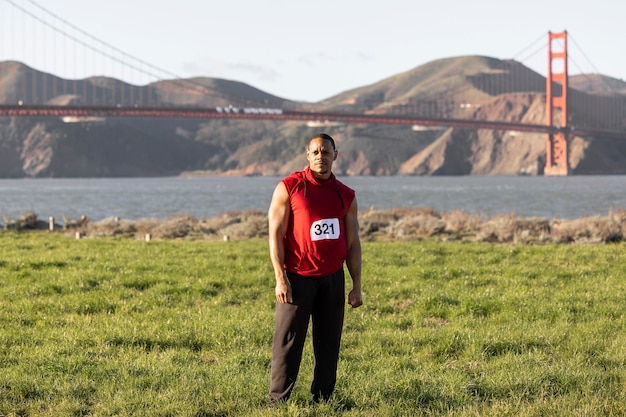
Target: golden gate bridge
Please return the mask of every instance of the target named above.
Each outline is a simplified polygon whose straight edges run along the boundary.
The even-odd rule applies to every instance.
[[[295,121],[312,121],[372,124],[386,124],[528,132],[546,134],[546,175],[568,175],[568,143],[573,136],[619,139],[626,139],[626,97],[618,95],[593,96],[570,88],[568,74],[568,35],[566,31],[556,33],[548,32],[547,43],[548,72],[542,87],[537,86],[537,74],[526,71],[526,79],[514,79],[505,85],[497,85],[490,79],[479,80],[482,91],[507,92],[519,92],[529,85],[545,94],[546,119],[544,124],[517,123],[504,120],[486,120],[468,116],[461,110],[470,103],[458,103],[448,97],[438,97],[425,100],[411,100],[390,106],[383,112],[314,111],[308,105],[277,99],[271,102],[230,94],[200,79],[183,79],[140,60],[93,37],[34,2],[29,2],[49,17],[45,20],[12,0],[5,0],[9,5],[38,25],[112,63],[158,80],[146,85],[139,86],[105,77],[92,77],[81,80],[65,79],[41,72],[30,71],[21,84],[15,87],[11,96],[0,97],[0,117],[57,117],[80,120],[109,117],[178,118]],[[16,62],[4,63],[5,68],[20,65]],[[575,100],[577,108],[570,107]]]

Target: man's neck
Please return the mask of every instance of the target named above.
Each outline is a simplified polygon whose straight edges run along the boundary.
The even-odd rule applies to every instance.
[[[309,175],[314,179],[319,182],[325,182],[332,178],[332,171],[328,171],[323,173],[315,172],[309,168],[308,171],[309,171]]]

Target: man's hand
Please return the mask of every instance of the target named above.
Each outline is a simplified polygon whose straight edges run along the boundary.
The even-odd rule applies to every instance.
[[[362,305],[363,303],[361,291],[358,289],[352,289],[349,294],[348,297],[348,303],[350,304],[352,308],[356,308]]]
[[[289,280],[285,278],[283,279],[278,279],[275,289],[275,293],[277,302],[282,303],[289,303],[293,302],[292,289]]]

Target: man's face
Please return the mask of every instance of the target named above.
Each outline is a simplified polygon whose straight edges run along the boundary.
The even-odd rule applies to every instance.
[[[329,178],[331,173],[333,162],[337,157],[337,151],[333,147],[331,142],[320,138],[315,138],[309,144],[306,153],[310,168],[314,176],[322,178]]]

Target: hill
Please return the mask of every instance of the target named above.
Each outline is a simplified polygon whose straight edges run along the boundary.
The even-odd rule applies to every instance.
[[[389,125],[319,124],[296,122],[173,119],[109,118],[69,123],[65,120],[46,118],[0,118],[0,177],[66,177],[206,175],[282,175],[304,166],[303,148],[308,138],[322,129],[336,138],[341,153],[335,168],[344,175],[541,175],[545,159],[545,134],[447,128],[441,129]],[[40,93],[41,103],[80,104],[82,97],[97,98],[104,104],[126,99],[118,105],[150,99],[169,104],[213,107],[257,103],[272,107],[385,114],[399,111],[404,107],[447,101],[464,104],[449,109],[449,116],[543,124],[545,117],[545,78],[517,62],[478,56],[466,56],[437,60],[366,86],[346,91],[316,103],[296,103],[274,96],[241,82],[203,77],[190,79],[161,81],[144,86],[131,86],[130,93],[121,94],[122,81],[104,77],[93,77],[82,80],[66,80],[42,73],[17,62],[0,62],[0,103],[15,103],[35,85],[53,86]],[[573,174],[626,174],[626,144],[611,139],[575,137],[570,145],[570,163]],[[626,82],[596,75],[571,77],[570,112],[590,123],[606,113],[605,100],[626,99]],[[181,89],[199,91],[194,96],[174,94]],[[581,107],[593,97],[594,108]]]
[[[597,74],[582,74],[578,75],[572,76],[569,79],[570,87],[583,92],[594,94],[626,94],[626,82],[610,77]]]

